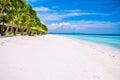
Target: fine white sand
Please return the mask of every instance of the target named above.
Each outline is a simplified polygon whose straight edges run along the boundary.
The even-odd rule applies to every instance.
[[[16,37],[0,38],[0,80],[120,80],[120,55],[119,57],[120,52],[117,51],[111,48],[107,48],[96,44],[80,40],[72,39],[69,38],[52,35],[45,35],[43,36],[37,36],[33,37],[23,36]]]

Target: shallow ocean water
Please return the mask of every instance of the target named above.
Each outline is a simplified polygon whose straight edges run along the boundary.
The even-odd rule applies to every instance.
[[[118,35],[88,35],[74,34],[56,34],[59,35],[67,37],[79,39],[88,41],[93,42],[99,44],[103,44],[108,46],[113,47],[120,50],[120,36]]]

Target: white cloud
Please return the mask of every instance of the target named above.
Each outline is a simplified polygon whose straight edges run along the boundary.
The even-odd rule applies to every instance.
[[[94,27],[110,27],[116,24],[112,22],[102,21],[86,21],[83,20],[79,21],[71,22],[77,24],[82,27],[91,27],[89,28]]]
[[[39,18],[40,18],[44,21],[52,21],[61,20],[65,18],[74,17],[78,16],[91,15],[95,15],[104,16],[102,15],[107,16],[110,14],[104,14],[96,13],[82,12],[77,12],[73,10],[73,12],[71,9],[71,12],[65,12],[61,13],[57,12],[52,12],[42,13],[38,12],[38,14]],[[43,11],[50,11],[50,9],[46,8],[42,8],[44,9],[40,8],[40,9],[36,8],[37,12],[38,10]]]
[[[99,29],[97,30],[105,28],[104,29],[114,28],[119,25],[120,25],[120,22],[112,22],[98,21],[86,21],[82,20],[84,21],[75,21],[65,22],[55,23],[49,24],[47,25],[49,29],[49,30],[54,32],[54,30],[61,29],[61,31],[65,31],[62,29],[66,29],[67,27],[68,31],[71,30],[75,32],[79,32],[84,30],[85,32],[85,30],[94,29]]]
[[[60,23],[55,23],[48,25],[50,30],[54,30],[61,27],[67,27],[71,25],[69,22],[62,22]]]
[[[73,17],[77,16],[90,15],[94,15],[96,13],[62,13],[64,14],[56,13],[38,13],[39,18],[40,18],[44,21],[52,21],[61,20],[65,18]]]
[[[109,14],[100,13],[86,12],[82,12],[82,11],[78,9],[70,10],[55,10],[51,9],[54,7],[52,6],[51,8],[46,7],[42,6],[40,6],[32,8],[38,12],[39,19],[40,18],[44,21],[52,21],[61,20],[65,18],[73,17],[77,16],[90,15],[94,15],[105,16],[109,16]],[[53,6],[56,7],[59,7],[57,6]]]
[[[50,9],[46,7],[42,6],[38,7],[34,7],[33,9],[37,11],[50,11]]]
[[[42,13],[44,14],[40,13],[39,12],[38,16],[41,20],[46,22],[47,21],[52,21],[61,20],[61,19],[58,15],[54,14],[48,14]]]

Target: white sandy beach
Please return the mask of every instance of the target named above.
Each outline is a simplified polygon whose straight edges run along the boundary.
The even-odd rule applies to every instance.
[[[4,38],[0,38],[0,80],[120,80],[120,52],[115,50],[111,48],[110,49],[95,45],[95,44],[80,40],[71,39],[69,38],[52,35],[45,35],[43,36],[35,36],[37,37],[31,36],[33,37],[25,36],[10,37]]]

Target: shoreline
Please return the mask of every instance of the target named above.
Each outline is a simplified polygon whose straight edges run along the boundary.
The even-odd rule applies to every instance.
[[[81,39],[83,38],[79,39],[81,38],[70,37],[65,35],[64,37],[64,33],[63,35],[62,33],[63,37],[71,38],[69,39],[79,40],[85,42],[87,42],[100,45],[103,46],[115,49],[115,50],[120,51],[120,47],[116,47],[112,45],[103,43],[104,42],[99,42],[95,41],[97,42],[91,40]],[[92,34],[81,34],[82,36],[85,35],[92,35]],[[58,35],[59,37],[59,34],[52,34],[54,35]],[[106,35],[109,36],[113,36],[111,35]],[[69,34],[67,35],[71,35],[73,34]],[[98,34],[98,35],[102,36],[99,34]],[[96,34],[93,34],[93,36],[94,35]],[[61,37],[61,34],[60,35]],[[77,35],[77,34],[76,33],[76,35]],[[79,34],[78,33],[78,35],[79,35]],[[114,36],[115,36],[115,35],[114,34]],[[117,34],[117,36],[118,36],[118,35]]]
[[[112,54],[113,52],[113,55],[116,54],[114,55],[120,56],[120,49],[119,49],[115,47],[110,46],[106,44],[94,42],[81,39],[74,38],[65,36],[61,36],[61,34],[60,37],[68,38],[68,39],[78,42],[80,44],[81,44],[94,48],[98,49],[98,51],[100,51],[106,53],[106,51],[109,51],[109,52],[108,53]],[[54,36],[58,36],[60,35],[55,34],[57,35],[52,35]],[[111,53],[109,50],[113,51]],[[103,51],[101,51],[101,50],[102,50]]]
[[[94,42],[81,39],[74,38],[66,37],[67,38],[72,39],[80,43],[80,44],[83,43],[84,44],[92,47],[95,48],[102,50],[103,50],[103,52],[108,50],[112,50],[114,52],[108,52],[110,53],[114,53],[119,56],[120,56],[120,49],[119,49],[115,47],[110,46],[106,44]],[[62,36],[61,35],[61,37],[62,37]],[[104,49],[105,49],[105,50],[104,51]]]
[[[119,54],[115,54],[118,53],[111,48],[106,48],[103,46],[82,40],[75,39],[61,36],[53,35],[44,35],[42,36],[30,36],[32,37],[26,36],[20,36],[4,38],[0,38],[0,49],[1,53],[0,54],[0,79],[8,80],[12,79],[13,80],[19,80],[17,79],[24,80],[28,80],[26,79],[32,80],[36,79],[53,80],[63,79],[70,80],[81,80],[79,79],[86,80],[119,80],[120,78],[119,76],[120,72],[120,58]]]

